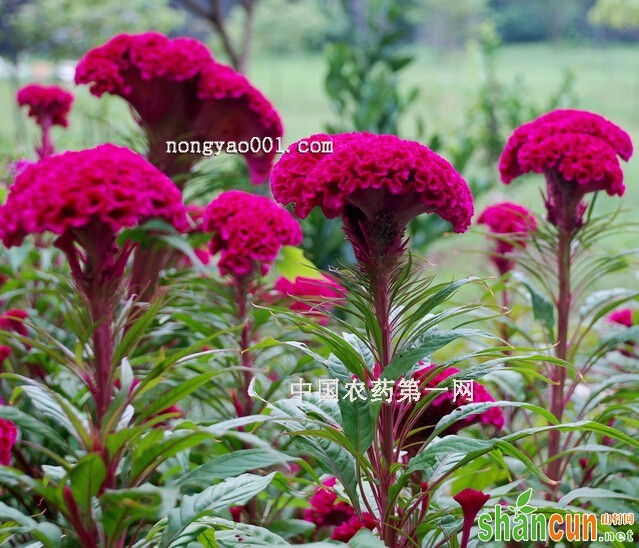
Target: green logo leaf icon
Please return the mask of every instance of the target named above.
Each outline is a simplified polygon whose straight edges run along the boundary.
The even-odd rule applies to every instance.
[[[528,504],[532,496],[532,487],[519,495],[516,501],[516,506],[508,506],[508,510],[513,511],[514,513],[514,517],[517,518],[520,513],[525,514],[529,514],[535,511],[537,508],[529,505]]]

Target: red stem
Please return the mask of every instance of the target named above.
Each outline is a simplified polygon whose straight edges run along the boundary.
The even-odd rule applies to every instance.
[[[572,231],[565,228],[559,227],[559,238],[557,254],[559,289],[556,304],[558,317],[557,322],[557,336],[556,357],[563,360],[567,359],[569,350],[568,335],[572,295],[571,294],[571,249]],[[559,365],[551,365],[551,376],[552,383],[549,390],[549,402],[550,410],[558,421],[562,420],[565,405],[564,398],[564,393],[566,377],[566,369]],[[552,494],[556,497],[559,486],[561,463],[561,458],[556,458],[548,463],[546,473],[549,478],[555,482],[552,487]],[[560,453],[560,433],[557,429],[549,432],[548,458],[551,459]]]

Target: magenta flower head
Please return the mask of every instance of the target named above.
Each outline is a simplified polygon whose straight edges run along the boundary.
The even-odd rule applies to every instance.
[[[238,153],[242,153],[247,161],[252,182],[258,184],[268,179],[277,148],[273,143],[283,134],[279,116],[267,99],[240,74],[214,60],[205,45],[191,38],[170,39],[156,31],[137,35],[119,34],[101,46],[90,50],[80,62],[76,70],[75,83],[91,85],[91,93],[97,96],[107,93],[119,96],[128,101],[137,114],[139,123],[148,135],[151,162],[169,175],[186,173],[202,153],[209,154],[204,149],[205,141],[216,141],[234,144]],[[176,139],[200,143],[194,152],[177,149],[177,153],[169,150],[167,141],[174,143]],[[252,143],[248,150],[241,147],[246,143]]]
[[[68,127],[68,117],[74,98],[71,93],[55,85],[50,86],[46,86],[35,84],[30,84],[20,89],[17,94],[17,101],[19,105],[28,107],[28,115],[34,118],[37,124],[43,128],[58,125],[64,127]]]
[[[611,323],[622,325],[626,327],[631,327],[637,323],[635,320],[635,311],[630,308],[625,308],[623,309],[619,309],[614,311],[607,316],[607,320]]]
[[[485,504],[490,499],[490,495],[484,493],[470,488],[466,488],[452,498],[462,507],[463,517],[463,530],[460,548],[467,548],[471,530],[474,522],[478,514]]]
[[[268,198],[239,191],[228,191],[221,194],[208,205],[204,213],[203,222],[203,231],[214,233],[209,247],[212,254],[221,253],[218,266],[222,275],[230,274],[238,278],[249,277],[257,273],[267,274],[282,246],[294,246],[302,243],[302,232],[298,222],[284,209]]]
[[[6,203],[0,207],[0,238],[7,247],[20,245],[28,234],[52,233],[58,235],[56,243],[67,255],[76,281],[90,282],[81,271],[80,262],[91,271],[91,284],[100,284],[93,276],[121,277],[128,253],[121,254],[116,262],[117,247],[114,239],[122,229],[140,224],[150,219],[163,219],[180,230],[186,230],[186,216],[180,193],[170,179],[137,154],[125,148],[105,144],[92,149],[52,156],[29,166],[19,173],[10,190]]]
[[[0,465],[8,466],[11,461],[11,450],[17,439],[18,431],[15,425],[12,421],[5,419],[0,419]],[[0,399],[0,404],[4,404]]]
[[[31,84],[20,89],[17,94],[17,101],[19,105],[28,107],[28,116],[33,117],[42,130],[42,143],[40,147],[36,147],[36,151],[41,159],[54,153],[54,149],[50,134],[51,126],[58,125],[64,127],[68,127],[68,117],[74,98],[71,93],[57,86],[44,86],[36,84]],[[16,171],[21,170],[18,166]]]
[[[511,253],[516,247],[525,248],[531,233],[537,229],[537,223],[533,214],[526,207],[510,202],[503,202],[487,207],[480,215],[477,222],[488,226],[490,232],[495,235],[496,249],[491,258],[501,275],[513,269],[514,265],[513,261],[506,255]]]
[[[570,231],[581,226],[585,205],[582,200],[586,193],[603,191],[611,196],[616,195],[621,196],[624,192],[623,174],[617,157],[627,161],[633,153],[632,141],[626,132],[601,116],[586,111],[572,110],[556,110],[541,116],[535,120],[519,127],[510,137],[502,154],[499,165],[502,181],[507,185],[516,177],[529,172],[544,173],[547,181],[546,205],[548,210],[548,221],[558,227]]]
[[[457,409],[472,403],[491,402],[496,401],[483,385],[472,380],[472,398],[466,393],[454,397],[453,390],[442,391],[428,406],[422,406],[417,413],[411,416],[411,412],[418,404],[411,402],[400,402],[398,409],[398,418],[399,428],[407,433],[414,430],[418,430],[414,434],[408,435],[402,449],[406,450],[409,457],[414,456],[419,450],[439,421]],[[502,410],[498,407],[492,407],[480,413],[464,417],[448,427],[439,435],[443,436],[454,434],[465,428],[474,424],[480,424],[484,427],[493,427],[500,431],[504,425],[504,418]],[[448,378],[461,372],[453,367],[447,368],[433,376],[433,370],[439,366],[432,364],[421,367],[413,373],[412,379],[419,383],[420,399],[427,397],[433,388],[438,388]]]
[[[275,283],[274,290],[284,298],[293,298],[289,309],[313,316],[322,324],[326,325],[327,319],[324,313],[332,309],[335,305],[344,300],[346,289],[333,279],[325,275],[320,279],[297,277],[293,282],[284,277],[280,277]]]
[[[416,142],[402,140],[392,135],[376,135],[368,133],[347,133],[334,135],[317,134],[292,145],[275,166],[271,181],[273,196],[282,204],[295,203],[295,214],[304,219],[314,207],[319,207],[327,218],[342,217],[347,235],[353,245],[358,259],[363,260],[372,253],[387,254],[389,250],[402,248],[404,230],[411,219],[423,213],[435,213],[451,223],[455,232],[463,232],[469,227],[473,211],[473,200],[469,187],[456,170],[445,160],[426,147]],[[329,143],[333,152],[302,152],[306,150],[322,149],[315,142]]]

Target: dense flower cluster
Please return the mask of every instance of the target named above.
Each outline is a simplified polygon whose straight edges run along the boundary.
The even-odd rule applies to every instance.
[[[284,277],[280,277],[274,284],[274,289],[283,297],[293,298],[289,309],[302,313],[309,314],[316,317],[322,323],[326,323],[326,318],[322,313],[333,308],[335,304],[344,298],[345,290],[340,284],[333,279],[323,275],[321,279],[314,279],[302,277],[297,277],[293,282]]]
[[[308,146],[314,142],[332,142],[333,153],[300,153],[298,143],[293,144],[274,167],[271,185],[274,196],[282,204],[295,203],[295,214],[304,219],[314,207],[320,207],[327,218],[347,215],[349,208],[359,209],[368,220],[391,213],[399,226],[405,226],[410,219],[422,213],[435,213],[451,223],[455,232],[463,232],[468,228],[473,212],[473,200],[469,187],[456,170],[444,159],[419,143],[400,139],[392,135],[376,135],[368,133],[346,133],[335,135],[318,134],[304,140]]]
[[[581,199],[586,193],[604,190],[610,195],[623,195],[625,189],[622,172],[617,156],[627,161],[633,153],[632,143],[627,133],[613,123],[598,115],[586,111],[570,110],[557,110],[546,114],[518,128],[509,139],[502,154],[499,165],[502,181],[508,184],[515,178],[527,172],[546,173],[548,186],[547,204],[550,222],[571,230],[580,224],[584,209]]]
[[[203,229],[214,234],[210,244],[211,254],[222,253],[218,265],[222,275],[231,274],[241,277],[253,274],[257,267],[262,274],[266,274],[282,246],[299,245],[302,240],[301,228],[295,219],[285,210],[266,197],[258,196],[239,191],[228,191],[221,194],[208,205],[204,214]]]
[[[526,207],[510,202],[502,202],[488,207],[482,212],[477,221],[478,223],[487,225],[491,233],[499,235],[496,239],[496,248],[495,253],[491,258],[502,275],[513,268],[513,262],[504,255],[510,253],[515,249],[515,245],[525,248],[531,233],[536,230],[537,224],[534,216]]]
[[[9,420],[0,418],[0,465],[8,466],[11,461],[11,450],[17,439],[18,430],[13,422]],[[0,405],[4,405],[2,398],[0,398]]]
[[[166,141],[181,138],[198,141],[218,141],[235,142],[266,138],[273,140],[282,135],[282,126],[279,116],[269,101],[240,74],[228,67],[215,61],[206,47],[202,43],[190,38],[169,39],[162,34],[152,32],[137,35],[119,34],[101,46],[90,50],[77,66],[75,79],[77,84],[90,84],[91,92],[97,96],[107,93],[117,95],[128,101],[140,116],[140,123],[149,135],[152,161],[162,169],[185,173],[195,160],[183,154],[178,160],[165,155]],[[266,151],[256,150],[245,153],[253,183],[262,183],[268,176],[276,154],[274,149]]]
[[[57,86],[46,86],[35,84],[31,84],[20,89],[17,94],[17,101],[19,105],[28,107],[28,112],[29,116],[34,118],[40,127],[47,128],[53,125],[68,126],[68,117],[74,98],[71,93]]]
[[[452,389],[443,392],[439,395],[426,407],[422,407],[415,421],[410,430],[421,429],[408,438],[405,449],[411,457],[418,451],[421,441],[430,435],[433,427],[444,417],[450,414],[456,409],[472,403],[491,402],[496,401],[482,384],[472,381],[473,389],[473,396],[471,400],[466,394],[454,397]],[[459,420],[444,430],[440,435],[446,435],[455,434],[464,428],[478,423],[484,426],[492,426],[500,430],[504,425],[504,416],[502,410],[497,407],[492,407],[481,413],[467,416]],[[411,377],[420,383],[421,398],[427,397],[431,393],[428,389],[437,388],[448,378],[459,373],[458,369],[451,367],[447,368],[431,377],[433,371],[438,365],[423,365],[423,362],[419,362],[420,367]],[[406,423],[412,410],[417,404],[411,403],[403,403],[401,409],[400,423]]]
[[[374,529],[377,525],[375,518],[370,513],[364,512],[361,519],[356,515],[353,507],[346,502],[337,500],[337,494],[334,488],[337,479],[333,477],[323,481],[322,487],[317,488],[310,500],[310,508],[305,509],[304,518],[319,527],[328,526],[336,526],[331,535],[331,539],[347,542],[362,528]]]
[[[76,231],[96,223],[107,227],[115,233],[125,227],[130,227],[152,218],[162,218],[181,230],[186,229],[186,218],[180,192],[168,178],[138,155],[128,149],[107,144],[92,149],[52,156],[28,167],[19,173],[11,188],[7,201],[0,209],[0,238],[7,247],[19,245],[27,234],[50,232],[61,235],[69,231]]]

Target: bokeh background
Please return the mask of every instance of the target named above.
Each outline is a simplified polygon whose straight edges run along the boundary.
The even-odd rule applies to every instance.
[[[504,142],[515,127],[554,107],[580,108],[600,113],[628,131],[636,142],[639,137],[639,0],[394,0],[0,0],[0,164],[29,155],[36,137],[35,130],[15,103],[16,90],[27,82],[58,83],[74,90],[76,102],[68,130],[53,130],[58,149],[80,149],[106,141],[142,146],[125,102],[109,96],[98,99],[73,84],[74,67],[82,53],[118,33],[157,30],[173,36],[189,35],[208,43],[216,57],[242,71],[272,101],[284,119],[285,144],[319,131],[367,130],[393,133],[428,144],[449,159],[473,186],[478,212],[485,204],[504,199],[520,201],[537,212],[542,212],[541,177],[528,177],[507,188],[498,182],[497,160]],[[491,273],[482,253],[484,230],[474,228],[469,236],[452,236],[437,219],[427,219],[412,227],[417,251],[441,267],[443,273]],[[324,268],[345,253],[339,232],[312,217],[305,226],[307,255]],[[624,220],[637,221],[636,204],[639,199],[639,161],[636,156],[625,167],[627,192],[623,200],[601,197],[595,211],[605,214],[618,210]],[[200,194],[210,193],[242,174],[231,157],[202,160]],[[617,234],[614,248],[635,246],[636,233]]]

